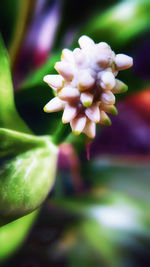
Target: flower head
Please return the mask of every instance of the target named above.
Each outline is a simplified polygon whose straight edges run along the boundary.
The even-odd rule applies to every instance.
[[[64,110],[62,118],[63,123],[70,123],[72,130],[75,135],[79,135],[82,131],[90,138],[94,138],[96,133],[96,123],[107,125],[111,125],[110,119],[106,113],[117,115],[117,111],[114,105],[115,103],[115,94],[126,92],[128,88],[123,82],[115,78],[117,75],[119,70],[127,69],[133,65],[133,59],[127,55],[121,54],[115,55],[108,44],[104,42],[96,43],[90,38],[84,35],[79,38],[79,42],[80,48],[76,48],[72,51],[68,49],[63,49],[60,61],[55,64],[55,68],[59,74],[57,75],[45,75],[44,80],[55,92],[55,97],[46,104],[44,111],[49,113]]]

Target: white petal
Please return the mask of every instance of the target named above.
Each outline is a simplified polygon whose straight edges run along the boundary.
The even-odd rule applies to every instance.
[[[108,90],[106,89],[110,90],[114,87],[116,83],[115,78],[112,72],[108,71],[103,71],[101,75],[101,79],[100,84],[102,88]]]
[[[96,133],[96,127],[95,123],[91,121],[87,121],[86,125],[83,131],[88,137],[93,139],[95,137]]]
[[[63,100],[71,100],[75,98],[79,97],[80,93],[79,95],[79,90],[77,88],[69,87],[64,87],[58,94],[59,97]]]
[[[91,105],[93,101],[93,95],[87,92],[83,92],[85,93],[81,93],[81,95],[80,99],[84,107],[88,107],[91,106]]]
[[[84,116],[80,116],[72,120],[71,125],[72,130],[75,135],[79,135],[83,130],[85,126],[86,122],[86,117]]]
[[[133,58],[128,56],[124,54],[117,54],[115,59],[115,63],[117,68],[117,70],[121,70],[129,68],[133,65]]]
[[[102,49],[111,50],[109,45],[105,42],[100,42],[97,44],[95,45],[100,49]]]
[[[47,103],[44,108],[44,111],[48,113],[59,111],[64,109],[64,101],[62,101],[57,97],[54,98]]]
[[[104,104],[106,103],[101,103],[100,108],[101,109],[108,113],[112,114],[113,115],[117,115],[118,113],[118,112],[115,106],[114,105]]]
[[[68,49],[63,49],[62,51],[61,60],[64,60],[71,63],[72,64],[74,64],[74,56],[72,51]]]
[[[90,74],[88,70],[83,70],[85,71],[81,71],[79,74],[79,79],[78,77],[79,84],[79,88],[82,90],[86,90],[90,88],[94,85],[95,81],[95,80]]]
[[[63,115],[62,119],[63,123],[67,123],[74,119],[77,114],[77,108],[75,107],[73,107],[67,104],[65,107],[63,114]]]
[[[78,41],[79,44],[82,49],[87,49],[92,47],[90,46],[93,46],[95,44],[93,40],[89,37],[85,35],[84,35],[80,37]]]
[[[100,118],[100,114],[99,107],[94,105],[90,107],[85,110],[85,113],[87,117],[91,120],[96,123],[99,122]]]
[[[99,66],[99,67],[104,68],[108,67],[109,63],[109,57],[105,54],[98,54],[96,58],[96,61]]]
[[[115,97],[111,91],[107,91],[104,93],[102,93],[101,98],[102,102],[105,104],[113,105],[115,102]]]
[[[101,111],[100,114],[100,119],[99,123],[102,124],[104,124],[106,126],[110,126],[111,124],[111,120],[110,119],[104,111]]]
[[[55,68],[58,72],[59,73],[67,80],[71,81],[73,79],[74,73],[74,69],[71,64],[64,62],[56,62],[55,67]]]
[[[60,75],[48,75],[44,76],[44,80],[43,78],[44,82],[46,82],[52,89],[56,90],[62,88],[64,80],[62,76]]]
[[[74,59],[77,65],[79,65],[81,67],[85,66],[87,62],[86,56],[80,48],[76,48],[73,50],[74,58]]]
[[[121,81],[117,79],[116,80],[116,84],[114,88],[112,89],[112,93],[117,94],[123,93],[127,91],[128,90],[128,86],[126,84]]]

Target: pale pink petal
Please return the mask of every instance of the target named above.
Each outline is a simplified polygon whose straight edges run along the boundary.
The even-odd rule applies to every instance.
[[[64,78],[60,75],[48,75],[44,76],[44,80],[43,78],[44,82],[46,82],[52,89],[56,90],[62,88],[64,80]]]
[[[133,58],[124,54],[117,54],[115,60],[115,62],[117,70],[121,70],[126,69],[132,67],[133,63]]]
[[[95,137],[96,133],[96,124],[95,123],[91,121],[87,121],[86,125],[83,131],[89,138],[93,139]]]
[[[115,102],[115,97],[111,91],[107,91],[103,93],[102,93],[101,97],[101,101],[105,104],[108,104],[113,105]]]
[[[57,97],[54,98],[47,103],[44,108],[44,111],[48,113],[59,111],[64,109],[64,101],[62,101]]]
[[[61,61],[62,62],[57,62],[56,61],[55,68],[59,74],[60,73],[66,80],[71,81],[73,79],[74,73],[74,69],[72,65],[72,64]]]
[[[80,90],[86,90],[90,88],[94,85],[95,81],[95,80],[90,74],[88,70],[83,70],[85,71],[81,71],[79,74],[78,80],[79,82],[79,86]]]
[[[66,100],[67,101],[72,100],[78,97],[79,97],[80,93],[79,95],[79,90],[76,88],[68,87],[64,87],[58,94],[58,95],[62,100]]]
[[[94,105],[92,105],[92,106],[86,109],[85,112],[86,116],[92,121],[96,123],[99,122],[100,118],[100,111],[98,106]]]
[[[84,35],[80,37],[78,41],[79,44],[82,49],[85,49],[92,48],[90,47],[94,45],[94,41],[89,37],[85,35]]]
[[[103,111],[101,111],[100,114],[100,119],[99,123],[105,125],[106,126],[110,126],[111,125],[111,121],[107,114]]]
[[[72,51],[68,49],[66,49],[66,48],[62,50],[61,60],[64,60],[71,63],[72,64],[74,64],[74,56]]]
[[[65,107],[62,118],[62,122],[65,123],[67,123],[73,120],[77,114],[77,108],[75,107],[73,107],[68,104],[65,106]]]
[[[100,43],[96,44],[96,47],[101,50],[102,48],[102,50],[106,50],[111,51],[111,49],[109,45],[105,42],[98,42]]]
[[[100,85],[102,88],[108,90],[106,89],[110,90],[114,87],[116,83],[115,78],[112,72],[108,71],[103,71],[101,74],[100,81]]]
[[[83,92],[85,93],[81,93],[80,99],[84,107],[88,107],[91,106],[91,105],[93,101],[93,95],[87,92]]]
[[[72,120],[71,125],[72,130],[75,135],[79,135],[83,130],[85,126],[86,122],[86,117],[84,116],[78,116],[80,117],[76,117],[76,118]]]
[[[121,81],[117,79],[116,80],[116,84],[114,88],[112,89],[112,93],[117,94],[123,93],[127,91],[128,90],[128,86],[126,84]]]
[[[85,61],[87,61],[86,56],[80,48],[75,48],[73,51],[74,59],[77,65],[82,66],[82,67],[86,65],[87,62]]]
[[[108,56],[104,54],[99,54],[96,59],[96,61],[99,66],[99,67],[104,68],[106,68],[109,64]]]
[[[117,115],[118,113],[118,112],[115,106],[114,105],[104,104],[106,103],[101,103],[100,108],[101,110],[105,110],[104,111],[113,115]]]

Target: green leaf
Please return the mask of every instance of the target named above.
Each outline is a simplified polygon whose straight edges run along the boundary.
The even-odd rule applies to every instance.
[[[27,236],[27,235],[33,224],[37,216],[38,211],[35,211],[30,214],[23,217],[0,228],[0,263],[1,263],[13,254],[19,248],[21,244]]]
[[[142,33],[150,28],[150,19],[149,15],[150,9],[150,4],[149,0],[135,0],[133,1],[122,1],[106,11],[102,14],[98,14],[87,23],[80,32],[80,34],[86,34],[93,38],[97,42],[101,41],[105,41],[109,43],[113,47],[111,48],[117,49],[126,46],[130,42],[136,37]]]
[[[9,61],[8,55],[6,50],[2,39],[0,35],[0,127],[12,129],[20,131],[23,131],[27,133],[31,132],[24,122],[20,117],[15,107],[13,92],[13,88],[10,70]]]
[[[31,212],[37,208],[43,202],[53,185],[55,176],[58,149],[51,141],[50,137],[37,137],[6,129],[1,128],[0,131],[0,200],[0,224],[8,223],[10,221],[20,217]]]

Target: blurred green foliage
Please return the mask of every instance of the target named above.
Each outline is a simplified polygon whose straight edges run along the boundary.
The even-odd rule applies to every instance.
[[[16,24],[18,16],[19,0],[12,0],[14,1],[8,0],[4,0],[6,1],[1,1],[0,16],[0,27],[1,33],[2,33],[7,45],[9,46],[13,38]]]
[[[10,223],[2,227],[0,227],[0,264],[9,257],[19,248],[21,244],[24,240],[25,239],[37,216],[37,211],[33,212],[28,215]]]
[[[84,194],[72,197],[63,197],[61,194],[54,199],[49,201],[50,206],[56,205],[57,209],[63,210],[76,218],[72,224],[65,229],[60,239],[54,247],[54,251],[58,257],[63,253],[66,255],[69,266],[110,266],[114,267],[131,266],[141,266],[140,263],[143,256],[147,257],[150,245],[149,240],[150,236],[149,233],[150,221],[149,204],[150,168],[148,162],[143,165],[140,162],[135,165],[133,159],[126,157],[121,158],[117,157],[109,157],[105,156],[94,159],[88,163],[82,164],[82,174],[85,180],[89,183],[90,187]],[[143,267],[146,262],[143,258]],[[64,175],[60,174],[59,179]]]

